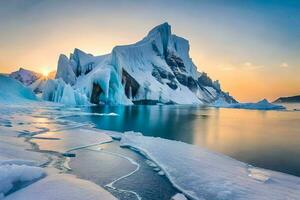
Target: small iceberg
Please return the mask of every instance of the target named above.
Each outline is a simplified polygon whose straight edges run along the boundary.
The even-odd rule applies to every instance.
[[[243,109],[260,110],[284,110],[286,109],[284,106],[270,103],[268,100],[264,99],[260,101],[259,101],[256,103],[235,103],[231,104],[224,102],[216,101],[212,106],[220,108],[230,108]]]

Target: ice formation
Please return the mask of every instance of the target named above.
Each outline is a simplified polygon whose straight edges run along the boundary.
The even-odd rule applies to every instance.
[[[134,44],[114,47],[111,54],[100,56],[94,56],[77,49],[68,58],[64,55],[60,55],[58,63],[56,78],[57,80],[61,79],[65,84],[69,84],[73,88],[74,92],[85,96],[88,101],[95,104],[103,103],[108,104],[129,104],[133,103],[140,104],[172,103],[185,104],[193,104],[210,103],[220,99],[230,103],[236,102],[230,95],[222,91],[218,81],[213,81],[204,73],[198,72],[196,67],[189,56],[189,45],[188,41],[171,33],[171,27],[167,22],[152,29],[145,38]],[[46,95],[43,95],[44,99],[52,101],[61,102],[61,98],[62,92],[55,92],[61,87],[46,87]],[[58,98],[49,98],[49,93],[56,93]],[[70,99],[64,103],[83,103]]]
[[[213,103],[213,106],[217,107],[232,108],[245,109],[262,110],[282,110],[286,108],[284,106],[270,103],[265,99],[261,100],[256,103],[237,103],[229,104],[226,102],[220,101],[216,101],[218,102]]]
[[[69,84],[65,83],[61,78],[53,80],[48,80],[45,85],[42,97],[45,100],[61,103],[68,105],[84,105],[89,103],[88,99],[87,99],[86,95],[82,94],[79,90],[75,89]]]
[[[177,194],[173,196],[171,200],[187,200],[187,199],[183,194],[179,193],[177,193]]]
[[[219,200],[265,200],[299,199],[300,195],[300,178],[293,176],[277,172],[254,167],[238,161],[224,155],[218,154],[199,147],[176,141],[173,141],[160,138],[142,136],[139,134],[126,133],[122,135],[121,146],[126,146],[137,150],[157,164],[165,173],[174,186],[183,192],[188,197],[193,199],[206,200],[214,199]]]
[[[27,88],[19,82],[13,78],[2,75],[0,75],[0,103],[10,104],[18,102],[18,103],[23,102],[31,101],[36,100],[36,97],[34,93],[28,88]]]

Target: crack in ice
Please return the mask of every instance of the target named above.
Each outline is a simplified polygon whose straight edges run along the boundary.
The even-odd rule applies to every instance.
[[[87,150],[99,152],[113,155],[119,157],[120,157],[127,160],[132,164],[136,166],[136,169],[135,169],[131,172],[116,179],[110,183],[105,185],[105,187],[122,192],[125,192],[134,194],[137,198],[139,200],[143,199],[139,196],[139,194],[133,191],[129,190],[119,189],[113,186],[113,184],[119,181],[132,175],[140,169],[140,165],[135,161],[129,157],[125,156],[121,154],[115,153],[109,151],[101,150],[87,149]]]

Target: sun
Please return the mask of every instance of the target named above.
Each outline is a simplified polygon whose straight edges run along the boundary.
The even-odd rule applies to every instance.
[[[49,72],[49,70],[48,69],[44,69],[43,68],[42,73],[46,78],[48,76]]]

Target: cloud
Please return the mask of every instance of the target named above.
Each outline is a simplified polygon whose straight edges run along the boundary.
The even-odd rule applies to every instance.
[[[287,68],[289,66],[288,63],[284,62],[280,64],[280,67]]]
[[[265,66],[261,65],[254,64],[250,62],[244,62],[242,66],[244,69],[254,70],[257,69],[262,68]]]
[[[245,61],[244,66],[251,67],[252,65],[252,63],[250,62],[246,62]]]

